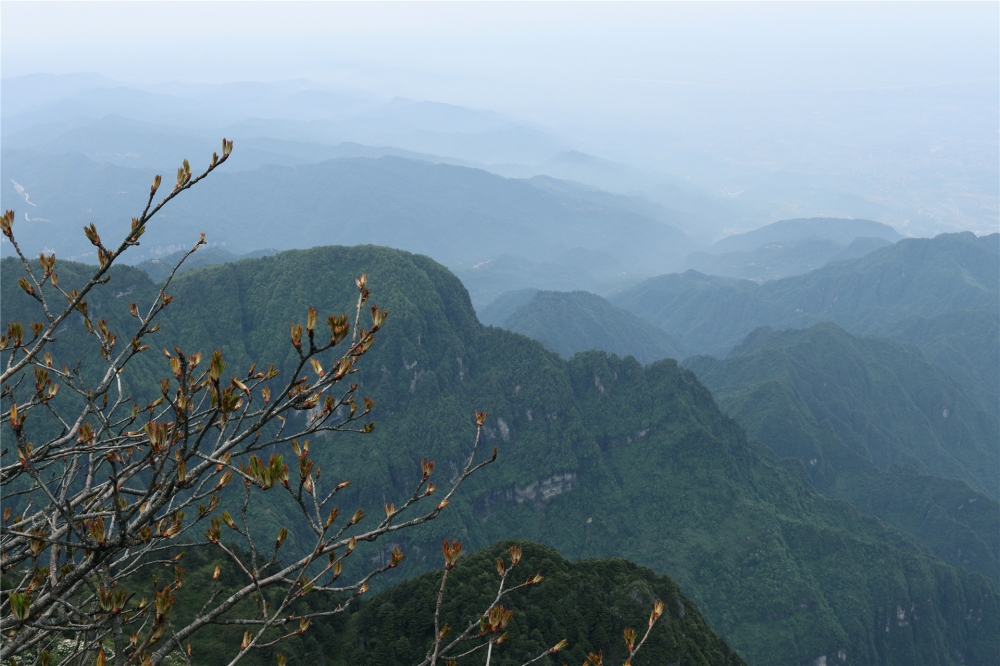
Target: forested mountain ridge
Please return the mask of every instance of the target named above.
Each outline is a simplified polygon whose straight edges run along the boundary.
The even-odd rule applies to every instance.
[[[688,359],[684,362],[710,388],[720,407],[747,429],[749,435],[773,448],[779,455],[799,460],[818,490],[826,496],[845,499],[864,512],[914,534],[948,562],[984,573],[1000,583],[1000,506],[997,502],[996,480],[1000,477],[1000,462],[995,443],[1000,439],[996,413],[981,411],[949,377],[922,358],[920,351],[880,337],[855,338],[829,322],[804,330],[774,331],[767,327],[753,332],[724,360],[705,356]]]
[[[998,235],[980,238],[969,232],[940,235],[932,239],[905,239],[854,260],[834,263],[808,273],[758,285],[750,281],[708,276],[691,271],[653,278],[619,293],[612,301],[658,325],[692,351],[722,356],[742,341],[747,333],[761,326],[804,328],[828,319],[852,333],[864,334],[912,317],[932,318],[963,310],[994,312],[1000,310],[1000,256],[996,249]]]
[[[566,292],[538,291],[526,302],[517,307],[502,323],[503,328],[526,335],[541,342],[545,347],[567,358],[580,351],[599,350],[623,356],[633,355],[642,364],[666,358],[680,359],[686,356],[681,346],[667,334],[650,323],[628,311],[617,307],[602,297],[584,291]]]
[[[506,606],[514,610],[509,640],[495,652],[493,662],[505,666],[518,666],[565,638],[570,647],[540,662],[544,664],[585,661],[588,653],[603,652],[607,664],[625,660],[622,630],[629,625],[643,634],[653,600],[664,601],[665,615],[656,625],[635,660],[636,664],[709,664],[720,666],[739,666],[746,663],[713,632],[696,607],[671,579],[624,560],[585,559],[570,563],[554,550],[538,544],[519,542],[524,551],[518,567],[525,577],[541,572],[546,578],[542,583],[505,599]],[[433,625],[428,611],[434,607],[442,572],[433,571],[401,583],[352,609],[346,640],[341,636],[335,653],[342,655],[343,663],[377,666],[406,666],[421,661],[432,639]],[[505,555],[510,542],[503,542],[463,558],[449,577],[442,620],[457,628],[491,602],[496,580],[494,561]]]
[[[326,314],[349,309],[356,275],[367,272],[375,302],[391,311],[389,321],[358,376],[364,393],[375,397],[378,426],[371,437],[334,437],[313,446],[326,478],[352,479],[358,491],[343,498],[342,506],[376,508],[406,493],[422,455],[436,460],[442,473],[454,467],[471,442],[471,410],[490,411],[486,444],[500,449],[498,464],[470,481],[444,516],[400,544],[408,554],[406,574],[437,566],[442,538],[459,538],[475,549],[512,536],[541,541],[570,557],[622,556],[671,576],[702,611],[716,632],[753,664],[800,664],[843,653],[848,664],[991,663],[1000,648],[1000,609],[996,588],[987,578],[944,564],[913,538],[814,492],[805,476],[762,446],[749,441],[741,428],[718,410],[709,392],[689,373],[670,360],[648,366],[599,353],[580,354],[566,362],[523,336],[478,324],[465,288],[445,269],[426,257],[370,246],[298,251],[185,272],[170,289],[175,297],[156,343],[191,350],[221,348],[233,373],[271,360],[285,369],[294,353],[287,340],[289,322],[302,320],[310,303]],[[128,301],[156,291],[142,272],[125,268],[94,299],[115,327],[127,320]],[[32,320],[28,297],[16,287],[17,263],[3,261],[4,316]],[[272,493],[273,505],[256,516],[257,525],[270,534],[291,515]],[[164,358],[147,356],[146,385],[169,372]],[[57,362],[75,353],[64,333],[53,348]],[[59,270],[69,276],[73,266],[60,261]],[[299,547],[293,533],[286,547]]]
[[[452,627],[463,627],[494,600],[498,583],[495,560],[502,557],[509,566],[509,547],[515,544],[522,548],[522,557],[507,582],[520,582],[539,573],[544,577],[541,583],[504,596],[503,605],[515,614],[506,629],[508,640],[495,647],[491,663],[517,666],[541,654],[564,639],[570,644],[558,653],[542,657],[540,664],[547,665],[586,660],[587,654],[602,651],[607,662],[624,661],[622,630],[629,626],[644,634],[654,601],[663,601],[665,610],[633,663],[650,665],[675,663],[720,666],[745,666],[746,662],[712,630],[698,609],[671,579],[623,559],[587,559],[571,562],[549,547],[528,541],[503,541],[473,553],[465,552],[454,569],[449,572],[440,621]],[[274,665],[276,653],[284,654],[289,664],[313,664],[317,666],[411,666],[422,661],[433,639],[435,602],[441,583],[441,569],[416,576],[379,592],[362,595],[344,613],[315,619],[306,634],[248,654],[241,662],[254,666]],[[227,566],[227,558],[212,550],[189,548],[185,556],[187,592],[178,596],[176,614],[184,620],[190,619],[211,593],[215,565]],[[194,634],[190,661],[198,666],[213,666],[231,659],[232,646],[240,644],[244,628],[233,624]],[[317,591],[296,602],[294,613],[322,612],[343,601],[343,595]],[[242,576],[236,571],[223,568],[220,577],[223,592],[238,585]]]
[[[801,395],[818,424],[828,420],[840,441],[882,469],[896,463],[908,463],[925,472],[948,478],[959,478],[996,499],[999,491],[995,484],[1000,475],[1000,454],[995,445],[1000,439],[1000,425],[996,414],[981,411],[947,375],[924,360],[920,352],[901,344],[875,337],[856,338],[829,322],[803,330],[775,331],[767,327],[754,331],[722,361],[708,356],[690,359],[684,364],[705,380],[719,402],[733,406],[733,391],[743,393],[768,382],[782,380]],[[773,432],[769,438],[779,455],[799,458],[806,464],[812,456],[794,449],[799,445],[795,437],[776,439],[779,433]],[[746,405],[747,415],[760,412]],[[823,460],[814,465],[823,468]]]
[[[911,344],[921,349],[927,359],[942,367],[965,389],[967,394],[984,410],[996,413],[1000,406],[1000,325],[1000,311],[980,310],[958,310],[931,317],[914,317],[872,328],[871,333]]]

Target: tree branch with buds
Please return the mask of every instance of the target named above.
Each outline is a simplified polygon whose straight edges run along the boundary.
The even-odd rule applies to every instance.
[[[144,207],[123,240],[109,248],[91,223],[83,231],[98,253],[98,266],[79,290],[59,287],[54,254],[29,261],[15,240],[13,210],[2,216],[2,231],[15,248],[25,272],[18,285],[40,306],[43,323],[10,322],[0,340],[1,428],[11,428],[0,456],[0,477],[6,504],[0,529],[0,567],[6,582],[0,601],[0,660],[26,655],[48,664],[53,646],[70,631],[82,663],[159,664],[197,632],[211,625],[242,624],[247,628],[229,663],[236,664],[251,652],[305,632],[314,618],[339,614],[380,575],[398,566],[405,556],[397,546],[386,563],[344,581],[344,563],[358,546],[436,519],[469,477],[497,459],[479,452],[485,413],[475,413],[476,433],[463,469],[441,498],[434,497],[433,461],[421,460],[410,495],[385,506],[385,518],[366,528],[361,508],[346,521],[335,503],[350,480],[323,487],[319,467],[310,456],[310,438],[335,433],[371,433],[374,402],[350,381],[387,320],[387,312],[368,302],[371,294],[366,275],[357,278],[353,318],[341,313],[325,317],[309,306],[303,323],[292,323],[289,340],[296,358],[285,379],[273,365],[229,374],[222,352],[161,350],[169,371],[159,382],[157,398],[140,400],[124,391],[122,379],[138,356],[151,353],[158,318],[173,301],[167,290],[184,261],[204,243],[204,234],[179,262],[148,307],[130,306],[134,327],[118,331],[104,319],[93,321],[86,297],[111,278],[110,268],[145,232],[150,221],[170,201],[205,178],[231,156],[232,142],[223,140],[222,157],[213,154],[209,167],[196,177],[185,159],[171,192],[153,204],[162,179],[156,176]],[[184,592],[185,573],[174,545],[183,542],[190,548],[214,549],[238,575],[239,585],[222,587],[217,566],[208,600],[192,618],[179,622],[174,603]],[[294,555],[286,552],[287,526],[265,535],[253,519],[253,504],[263,493],[286,495],[301,517],[309,544]],[[97,372],[58,364],[53,356],[55,333],[75,312],[99,357]],[[327,592],[340,601],[321,611],[298,613],[299,601],[316,592]],[[170,580],[157,579],[142,593],[151,572],[161,572],[171,571]]]

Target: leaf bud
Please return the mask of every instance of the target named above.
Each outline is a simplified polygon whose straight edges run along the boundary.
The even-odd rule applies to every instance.
[[[567,639],[563,639],[549,649],[549,653],[553,654],[558,652],[568,647],[569,643]]]
[[[307,318],[306,329],[309,336],[311,337],[315,328],[318,316],[318,312],[314,307],[310,305],[308,309]]]
[[[329,514],[324,526],[327,528],[329,528],[331,524],[335,521],[339,514],[339,507],[335,507],[334,509],[330,510]]]
[[[13,210],[6,210],[0,220],[0,228],[5,236],[12,237],[12,228],[14,221],[15,214]]]
[[[463,546],[458,540],[450,542],[448,539],[444,539],[442,546],[442,550],[445,561],[445,568],[449,570],[455,566],[461,554]]]
[[[656,600],[654,603],[654,607],[650,615],[649,622],[650,627],[659,619],[662,614],[664,609],[664,603],[660,600]]]
[[[222,352],[217,348],[212,354],[209,370],[209,377],[214,381],[218,381],[226,365],[223,359]]]
[[[433,471],[435,465],[435,461],[428,461],[422,457],[421,462],[421,466],[423,474],[423,479],[427,479]]]
[[[18,280],[19,285],[29,296],[34,296],[34,289],[29,283],[27,279],[22,275]]]
[[[95,225],[92,221],[89,226],[84,226],[84,231],[87,238],[94,246],[101,247],[101,241]]]

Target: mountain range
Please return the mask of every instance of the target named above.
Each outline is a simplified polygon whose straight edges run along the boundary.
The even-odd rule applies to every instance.
[[[999,580],[1000,522],[996,482],[1000,475],[995,441],[1000,441],[995,382],[1000,370],[1000,336],[996,310],[961,310],[928,319],[920,317],[874,326],[874,330],[908,342],[872,337],[857,338],[828,321],[804,330],[775,331],[768,326],[752,332],[722,360],[704,355],[683,362],[708,386],[724,411],[782,456],[799,459],[815,487],[826,496],[846,499],[863,511],[914,535],[947,561]],[[563,344],[563,356],[590,348],[651,360],[646,346],[637,340],[636,332],[648,330],[649,322],[622,317],[620,309],[591,293],[585,305],[576,293],[555,294],[524,290],[507,293],[479,313],[481,320],[529,335],[556,350],[554,340]],[[911,265],[912,270],[940,271],[939,261]],[[604,316],[596,317],[592,301],[600,301]],[[955,456],[970,456],[963,465]],[[610,333],[609,321],[620,329]]]
[[[748,435],[768,445],[781,456],[799,460],[814,486],[825,496],[846,499],[863,511],[915,535],[947,562],[984,573],[1000,584],[1000,506],[996,481],[1000,476],[1000,430],[996,413],[980,411],[955,382],[913,347],[882,338],[852,336],[833,324],[823,323],[806,330],[774,331],[767,327],[754,331],[724,359],[697,356],[684,362],[712,392],[722,409],[747,429]]]
[[[448,265],[481,265],[500,255],[511,255],[529,263],[548,262],[570,267],[583,262],[594,279],[616,280],[624,273],[638,277],[664,271],[691,249],[691,242],[681,230],[630,210],[585,200],[471,168],[386,156],[377,159],[346,158],[293,167],[264,167],[253,171],[220,173],[161,213],[132,260],[156,258],[192,246],[201,231],[210,230],[208,240],[237,255],[269,247],[288,249],[304,243],[377,243],[425,253]],[[65,258],[81,258],[75,229],[97,219],[100,232],[111,238],[126,233],[129,219],[143,208],[154,171],[100,164],[78,155],[52,155],[4,149],[3,168],[10,177],[0,185],[2,205],[18,209],[18,239],[30,254],[47,247]],[[497,294],[511,288],[500,275],[484,287]]]
[[[693,271],[656,277],[616,294],[612,301],[657,325],[694,352],[724,355],[751,331],[760,326],[806,328],[822,321],[832,321],[852,333],[868,333],[894,327],[903,340],[911,329],[901,323],[912,318],[952,317],[963,311],[997,312],[1000,308],[1000,234],[983,237],[968,233],[942,234],[932,239],[905,239],[854,260],[838,262],[802,275],[758,284],[750,281],[706,275]],[[967,341],[981,351],[980,357],[989,357],[988,341]],[[954,344],[966,344],[956,336]]]
[[[304,655],[348,631],[353,663],[407,663],[421,648],[387,638],[426,630],[407,623],[433,593],[435,570],[443,537],[465,541],[471,565],[493,557],[498,540],[516,538],[555,574],[559,594],[534,597],[523,609],[529,622],[510,655],[542,646],[566,623],[587,628],[575,638],[580,649],[610,645],[653,588],[678,602],[658,659],[740,663],[727,645],[752,664],[992,664],[1000,652],[1000,508],[997,499],[1000,382],[1000,235],[954,234],[911,240],[870,219],[789,219],[746,232],[772,213],[759,195],[714,197],[660,179],[658,174],[573,150],[556,136],[497,114],[432,103],[329,96],[288,82],[260,108],[300,108],[298,118],[248,118],[240,110],[264,88],[234,85],[213,119],[192,110],[221,92],[206,86],[202,97],[118,88],[103,81],[65,95],[38,82],[35,108],[4,105],[2,206],[19,210],[15,230],[28,252],[57,251],[62,285],[72,287],[87,275],[78,227],[95,220],[105,238],[122,234],[143,203],[156,165],[190,156],[222,127],[244,147],[225,169],[163,211],[131,255],[136,267],[118,266],[90,299],[91,310],[117,331],[128,330],[128,302],[152,300],[176,259],[207,229],[211,246],[195,252],[169,289],[176,297],[157,336],[165,346],[223,351],[231,369],[270,361],[287,371],[294,356],[285,335],[311,304],[328,314],[351,307],[352,278],[365,271],[390,320],[357,380],[377,404],[378,429],[368,438],[320,438],[315,447],[326,474],[353,481],[343,505],[371,509],[404,494],[422,456],[453,473],[470,443],[472,409],[490,412],[485,438],[501,452],[498,464],[468,484],[445,516],[393,544],[360,547],[363,560],[378,563],[395,544],[408,554],[406,565],[383,581],[380,595],[359,605]],[[255,510],[254,526],[269,533],[286,524],[290,553],[303,548],[295,508],[273,497]],[[39,319],[16,285],[22,266],[7,257],[2,262],[3,322]],[[98,359],[80,325],[70,321],[52,348],[60,362],[81,358],[85,377]],[[151,398],[167,364],[151,355],[136,361],[122,389]],[[584,599],[618,609],[613,621],[595,610],[565,615]],[[41,438],[52,424],[40,418],[30,425]],[[315,242],[353,245],[295,250]],[[107,116],[115,108],[146,120]]]
[[[443,267],[426,257],[372,246],[317,248],[190,270],[178,276],[159,342],[188,350],[221,348],[234,372],[258,360],[287,368],[294,354],[286,339],[288,323],[303,318],[310,303],[324,313],[348,309],[355,276],[367,272],[375,301],[390,311],[390,320],[358,377],[364,393],[376,398],[378,426],[369,438],[333,438],[315,445],[325,475],[355,481],[342,505],[376,507],[405,491],[423,455],[436,460],[440,470],[451,469],[470,445],[472,409],[490,412],[486,444],[500,449],[498,464],[469,482],[447,513],[399,544],[408,554],[407,575],[436,567],[442,538],[460,538],[472,551],[511,536],[546,543],[570,559],[621,556],[670,576],[701,611],[715,632],[752,664],[801,664],[823,659],[853,664],[990,663],[1000,648],[1000,597],[990,578],[944,562],[914,536],[816,491],[799,461],[781,458],[722,412],[695,374],[668,360],[644,367],[635,360],[589,351],[565,361],[524,336],[478,323],[467,290]],[[156,287],[142,271],[122,266],[92,302],[115,329],[128,320],[126,301],[155,293]],[[32,319],[29,299],[16,288],[17,263],[2,261],[4,318]],[[293,509],[276,500],[256,516],[256,525],[270,534],[282,523],[295,527]],[[162,358],[150,356],[134,368],[134,383],[155,388],[155,379],[170,372]],[[67,330],[53,348],[57,361],[80,354]],[[66,278],[85,267],[59,262]],[[294,529],[285,547],[298,548]],[[378,558],[381,550],[366,551],[363,558]]]

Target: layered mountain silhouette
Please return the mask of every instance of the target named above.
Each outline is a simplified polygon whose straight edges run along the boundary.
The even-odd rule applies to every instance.
[[[534,186],[529,182],[500,177],[482,170],[390,156],[376,158],[345,158],[292,167],[269,166],[242,172],[221,171],[159,214],[132,260],[153,259],[194,245],[202,231],[209,230],[208,240],[237,255],[267,247],[283,250],[307,244],[381,244],[427,254],[447,265],[482,267],[501,255],[510,255],[529,266],[545,262],[568,268],[587,266],[583,273],[595,280],[612,281],[624,272],[638,277],[664,272],[693,248],[690,239],[679,229],[635,211]],[[3,205],[19,210],[18,239],[31,255],[47,247],[63,258],[85,258],[79,228],[97,219],[100,232],[110,239],[126,234],[130,219],[143,209],[155,171],[97,163],[75,154],[48,155],[26,151],[5,150],[2,156],[6,177],[0,188]],[[487,282],[485,304],[502,292],[521,286],[500,275]]]
[[[389,321],[358,376],[363,392],[375,398],[378,426],[371,437],[332,437],[313,446],[326,477],[355,481],[341,505],[375,507],[406,494],[424,456],[435,460],[444,475],[455,466],[472,443],[472,409],[489,412],[486,446],[499,448],[499,463],[467,484],[447,513],[399,543],[408,554],[406,574],[437,567],[442,538],[459,538],[474,550],[511,536],[542,542],[570,558],[621,556],[670,576],[702,612],[715,632],[752,664],[796,664],[844,658],[858,664],[990,663],[1000,647],[1000,598],[992,580],[946,563],[913,536],[817,492],[798,462],[780,458],[723,413],[695,374],[668,360],[644,367],[636,361],[591,351],[565,361],[524,336],[478,323],[466,290],[445,268],[426,257],[372,246],[318,248],[192,270],[178,276],[158,344],[194,351],[220,348],[234,373],[254,362],[273,362],[287,370],[295,354],[287,340],[288,322],[302,320],[309,304],[328,314],[350,308],[355,276],[367,272],[375,303],[390,310]],[[91,301],[114,330],[128,321],[128,301],[155,294],[156,287],[142,271],[123,267]],[[30,300],[16,287],[17,263],[3,260],[4,318],[33,319]],[[285,548],[300,548],[293,508],[275,497],[254,523],[269,534],[285,523],[294,528]],[[136,366],[132,386],[156,392],[156,379],[170,372],[161,356],[150,356]],[[81,355],[83,333],[65,331],[52,349],[57,361]],[[69,287],[84,268],[60,261],[61,283]],[[379,552],[358,550],[361,558],[379,557]]]
[[[956,234],[943,234],[931,239],[905,239],[854,260],[834,263],[805,274],[760,284],[749,281],[705,275],[694,271],[658,276],[617,294],[614,302],[659,326],[694,352],[724,355],[751,331],[760,326],[806,328],[822,321],[832,321],[852,333],[883,331],[910,318],[934,318],[964,311],[1000,312],[1000,253],[996,250],[999,234],[980,238],[967,232]],[[956,340],[954,344],[975,346],[985,357],[990,353],[984,341],[975,336],[976,340]],[[918,342],[920,338],[914,334],[911,341]],[[905,337],[905,326],[898,335]]]

